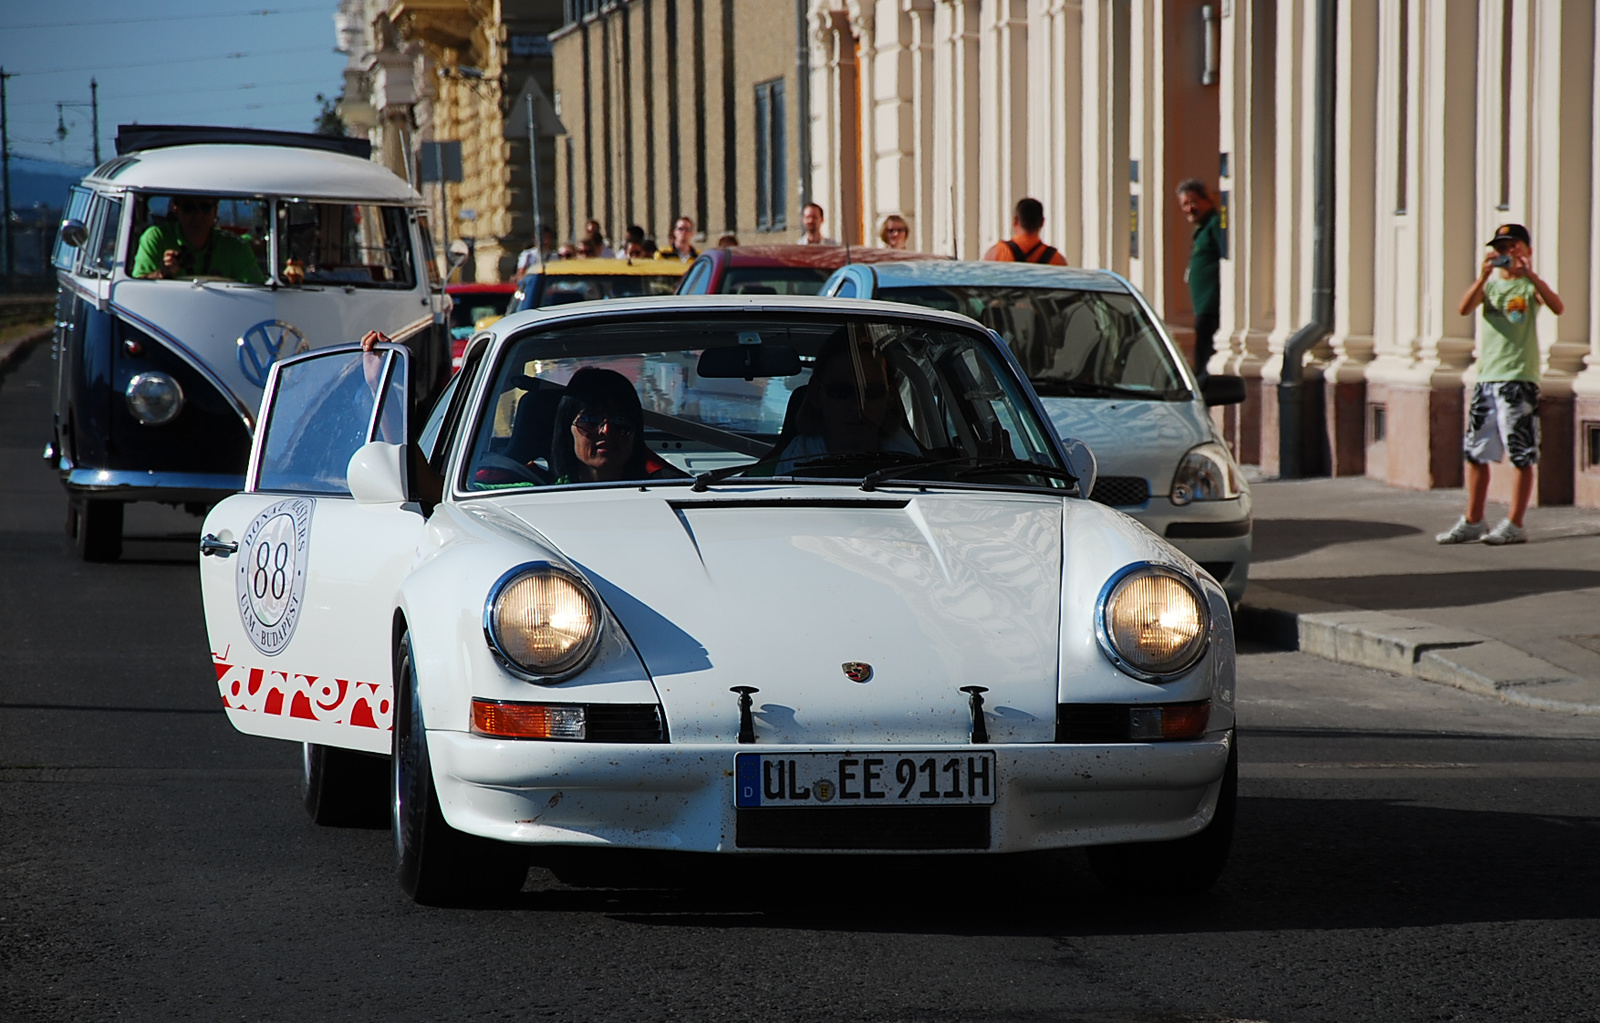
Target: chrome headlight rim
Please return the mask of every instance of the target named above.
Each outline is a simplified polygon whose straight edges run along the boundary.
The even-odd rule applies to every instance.
[[[1191,575],[1169,564],[1145,561],[1126,565],[1109,578],[1098,595],[1094,616],[1096,636],[1103,653],[1119,670],[1141,681],[1155,683],[1169,682],[1186,675],[1205,659],[1211,645],[1214,623],[1204,589]],[[1187,589],[1196,602],[1203,620],[1203,641],[1198,644],[1192,657],[1179,667],[1162,672],[1155,672],[1142,668],[1128,660],[1118,649],[1112,639],[1108,618],[1112,600],[1124,582],[1136,575],[1153,575],[1173,579]]]
[[[593,587],[580,575],[558,564],[542,560],[523,563],[502,574],[490,588],[483,607],[482,624],[485,639],[496,659],[508,672],[522,680],[543,685],[560,683],[577,675],[589,667],[598,652],[602,633],[605,627],[603,605]],[[499,599],[506,590],[524,577],[537,574],[557,576],[575,587],[591,604],[595,626],[583,643],[580,651],[569,666],[556,673],[540,673],[522,665],[509,654],[501,642],[497,633],[495,612]]]
[[[124,390],[124,397],[130,414],[141,426],[159,426],[169,424],[179,416],[185,404],[185,397],[181,384],[169,374],[158,370],[146,370],[134,374],[129,380]],[[135,392],[145,383],[158,383],[170,388],[173,399],[169,413],[159,418],[152,418],[146,415],[136,402]]]

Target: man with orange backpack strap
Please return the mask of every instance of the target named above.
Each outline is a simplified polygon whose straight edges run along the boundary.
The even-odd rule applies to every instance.
[[[1035,198],[1023,198],[1017,202],[1014,213],[1012,238],[995,243],[983,256],[983,260],[1033,263],[1066,266],[1068,261],[1058,250],[1042,241],[1040,234],[1045,218],[1042,204]]]

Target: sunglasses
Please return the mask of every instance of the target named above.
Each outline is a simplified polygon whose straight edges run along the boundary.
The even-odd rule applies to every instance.
[[[633,423],[625,419],[593,413],[584,413],[574,418],[574,425],[583,432],[590,435],[597,434],[603,429],[608,433],[622,436],[631,435],[635,428]]]
[[[894,227],[892,226],[885,229],[885,234],[898,235],[908,234],[908,229],[903,227]]]
[[[823,394],[828,399],[838,401],[852,400],[856,398],[857,390],[853,384],[844,382],[834,382],[823,385]],[[886,386],[881,383],[868,383],[864,390],[864,396],[866,400],[881,400],[886,396],[887,392]]]

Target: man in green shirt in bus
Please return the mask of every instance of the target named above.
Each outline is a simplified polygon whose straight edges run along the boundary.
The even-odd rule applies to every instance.
[[[246,283],[261,283],[265,278],[248,244],[229,232],[216,229],[217,199],[200,196],[178,196],[171,201],[178,222],[152,225],[141,235],[135,257],[132,275],[139,278],[166,279],[189,277],[222,277]]]
[[[1523,521],[1531,497],[1540,438],[1538,408],[1541,353],[1535,328],[1540,303],[1558,316],[1565,310],[1561,298],[1531,268],[1531,235],[1522,224],[1502,224],[1494,233],[1477,278],[1460,300],[1459,313],[1465,317],[1482,304],[1476,381],[1464,443],[1468,510],[1449,531],[1436,535],[1440,545],[1479,541],[1492,545],[1526,543]],[[1489,479],[1489,462],[1499,462],[1508,454],[1517,476],[1509,517],[1485,533],[1484,515]]]

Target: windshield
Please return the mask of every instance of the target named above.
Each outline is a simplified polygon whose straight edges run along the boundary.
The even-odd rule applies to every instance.
[[[263,283],[268,275],[270,221],[267,202],[261,198],[143,193],[135,195],[132,227],[126,261],[128,275],[138,278],[176,280],[215,278],[250,283]]]
[[[1020,382],[987,336],[964,330],[895,321],[773,314],[760,317],[657,315],[654,319],[568,326],[521,337],[504,349],[458,483],[468,491],[654,481],[706,484],[709,478],[767,477],[882,485],[901,479],[957,484],[1069,488],[1076,482],[1060,461]]]
[[[1131,294],[1042,288],[945,285],[879,289],[878,298],[967,314],[997,332],[1007,342],[1040,395],[1101,397],[1128,396],[1157,400],[1188,400],[1193,396],[1160,333]]]
[[[517,309],[521,310],[561,305],[575,302],[603,300],[615,298],[668,295],[673,293],[679,281],[679,273],[657,275],[648,274],[543,274],[526,293]]]
[[[818,295],[830,271],[804,267],[746,267],[729,269],[725,274],[721,289],[728,294]]]
[[[400,207],[284,199],[278,202],[278,259],[281,279],[290,284],[409,289],[416,284],[405,208]]]
[[[504,293],[488,292],[454,293],[450,321],[452,339],[458,340],[470,337],[479,321],[488,318],[498,318],[504,315],[510,296]]]

